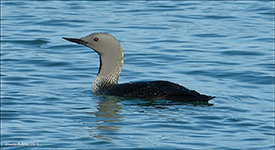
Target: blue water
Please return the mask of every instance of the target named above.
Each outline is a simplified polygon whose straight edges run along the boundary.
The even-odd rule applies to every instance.
[[[240,149],[274,149],[274,32],[274,1],[215,2],[183,1],[179,2],[157,1],[148,2],[142,1],[124,2],[50,1],[1,1],[1,149],[8,149],[125,149]],[[138,99],[133,100],[107,96],[96,96],[91,93],[91,85],[98,71],[99,59],[97,53],[86,47],[65,41],[61,37],[74,37],[79,38],[95,32],[106,32],[112,34],[120,41],[125,53],[125,59],[123,68],[120,78],[120,83],[132,81],[157,80],[166,80],[174,82],[208,95],[217,96],[209,102],[213,105],[171,104],[164,100],[154,101]]]

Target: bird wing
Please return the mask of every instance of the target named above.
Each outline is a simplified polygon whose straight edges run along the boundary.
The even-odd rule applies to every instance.
[[[202,95],[197,92],[193,90],[190,90],[178,84],[173,83],[168,81],[150,81],[146,82],[133,82],[121,84],[116,85],[104,92],[104,94],[124,97],[138,98],[155,99],[163,99],[181,101],[207,101],[213,98],[209,97],[211,96]]]

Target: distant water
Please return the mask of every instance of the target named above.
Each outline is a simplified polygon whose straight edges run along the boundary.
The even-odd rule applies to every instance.
[[[96,149],[186,149],[274,149],[274,10],[274,1],[215,2],[183,1],[179,2],[157,1],[110,2],[104,1],[99,2],[75,1],[1,1],[1,149],[8,149]],[[107,96],[97,96],[90,93],[91,85],[98,71],[99,60],[97,54],[89,48],[63,40],[62,37],[82,37],[94,32],[107,32],[115,36],[121,43],[125,53],[125,61],[119,82],[154,80],[167,80],[178,83],[204,94],[216,96],[210,103],[214,105],[172,104],[164,100],[154,101],[138,99],[131,100]]]

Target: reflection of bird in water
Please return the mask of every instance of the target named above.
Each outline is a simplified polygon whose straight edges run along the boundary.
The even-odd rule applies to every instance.
[[[100,68],[98,74],[93,83],[92,88],[92,92],[96,94],[102,94],[133,98],[158,99],[175,100],[173,101],[189,102],[193,101],[198,102],[207,102],[215,97],[200,94],[194,90],[190,90],[178,84],[173,83],[168,81],[157,81],[137,82],[133,82],[121,84],[118,84],[118,79],[122,68],[124,56],[121,45],[116,38],[109,34],[105,33],[95,33],[82,38],[63,38],[69,41],[84,45],[91,48],[97,52],[100,56]]]
[[[109,99],[101,100],[100,99],[99,103],[97,108],[99,110],[96,112],[90,113],[96,115],[97,119],[96,124],[96,126],[89,126],[91,134],[93,137],[101,139],[110,141],[109,136],[113,136],[107,131],[115,131],[120,130],[121,127],[122,129],[122,124],[121,126],[116,124],[115,122],[123,122],[123,115],[120,115],[120,110],[121,112],[122,106],[117,103],[121,100],[116,98],[118,97],[111,96],[107,98]]]
[[[99,101],[98,112],[98,113],[94,114],[98,117],[105,118],[109,118],[109,120],[104,122],[115,122],[121,119],[123,117],[121,116],[120,115],[120,111],[122,108],[122,106],[117,103],[120,101],[120,100],[113,97],[109,97],[108,100],[103,100]]]
[[[101,130],[117,130],[121,127],[120,126],[116,126],[106,125],[103,123],[112,122],[117,122],[122,120],[123,118],[124,117],[120,115],[120,112],[122,108],[122,106],[117,103],[121,100],[111,97],[107,100],[103,100],[99,101],[98,112],[95,113],[96,116],[100,118],[101,118],[99,122],[98,120],[98,129]]]

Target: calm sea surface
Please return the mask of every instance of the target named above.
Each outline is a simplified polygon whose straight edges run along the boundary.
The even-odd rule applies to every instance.
[[[44,1],[24,1],[20,2],[2,1],[1,6],[1,149],[133,149],[137,148],[146,149],[274,149],[274,33],[274,2],[270,1],[264,2],[250,1],[240,2],[201,2],[197,1],[177,2],[160,1],[146,2],[142,1],[124,2]],[[134,81],[157,80],[166,80],[178,83],[207,95],[217,96],[209,102],[213,105],[172,104],[164,100],[154,101],[139,99],[133,100],[107,96],[98,96],[91,93],[91,85],[98,71],[99,59],[97,53],[87,47],[64,41],[62,37],[82,37],[95,32],[106,32],[112,34],[120,41],[125,53],[125,59],[123,68],[120,78],[120,83]]]

